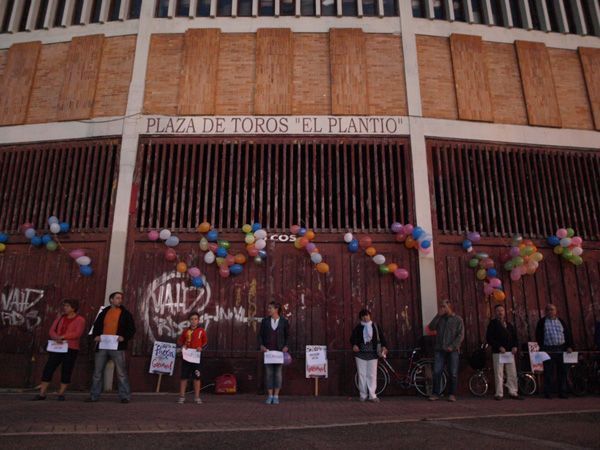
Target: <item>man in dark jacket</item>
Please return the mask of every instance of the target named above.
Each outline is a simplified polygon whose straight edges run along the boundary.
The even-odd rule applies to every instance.
[[[492,347],[492,354],[495,384],[495,400],[503,400],[504,370],[506,369],[508,391],[510,399],[523,399],[518,394],[518,386],[515,359],[518,349],[518,341],[515,327],[506,320],[506,310],[502,304],[497,304],[494,309],[495,318],[490,321],[487,328],[486,337],[487,343]],[[512,359],[512,362],[500,361],[505,358]]]
[[[129,403],[131,395],[126,366],[125,353],[128,341],[133,338],[136,330],[133,317],[129,311],[122,306],[123,292],[115,292],[109,295],[110,306],[103,309],[97,317],[93,325],[92,334],[97,345],[95,357],[94,371],[90,396],[85,402],[97,402],[102,391],[104,369],[109,357],[114,363],[117,374],[119,396],[121,403]],[[117,336],[118,345],[116,349],[110,349],[102,348],[106,339],[100,336]]]
[[[547,304],[545,308],[546,316],[539,320],[536,329],[536,339],[540,347],[540,350],[549,354],[550,359],[544,362],[544,393],[546,398],[551,398],[552,393],[556,391],[556,382],[555,371],[558,375],[558,390],[560,398],[567,398],[567,377],[568,365],[564,364],[563,359],[563,352],[572,352],[573,340],[571,331],[565,322],[557,316],[557,309],[555,305],[551,304]]]

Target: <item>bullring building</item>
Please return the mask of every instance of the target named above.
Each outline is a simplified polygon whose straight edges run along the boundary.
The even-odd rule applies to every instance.
[[[291,325],[292,366],[286,368],[284,393],[309,394],[313,385],[305,380],[304,346],[327,344],[329,375],[322,383],[322,394],[351,393],[354,366],[348,340],[359,310],[367,306],[387,334],[393,357],[402,363],[406,351],[417,345],[441,298],[451,298],[466,324],[465,355],[481,344],[494,302],[468,265],[473,253],[487,253],[498,271],[509,316],[523,343],[535,340],[535,326],[549,300],[572,327],[577,350],[592,350],[594,323],[600,319],[600,3],[595,0],[0,0],[0,232],[9,236],[0,257],[0,383],[2,387],[34,386],[41,376],[49,328],[63,298],[78,298],[89,326],[110,292],[124,290],[126,306],[135,316],[137,332],[128,349],[132,390],[153,390],[157,377],[147,372],[154,341],[174,342],[190,311],[199,311],[210,342],[202,358],[207,382],[220,373],[235,373],[241,392],[259,391],[262,368],[256,352],[256,332],[270,300],[281,302]],[[197,226],[206,220],[230,246],[231,254],[247,253],[243,224],[260,223],[268,235],[262,259],[248,255],[241,274],[227,277],[205,259]],[[513,281],[501,261],[516,234],[532,242],[544,256],[535,272]],[[583,264],[576,265],[556,254],[546,239],[564,226],[583,238]],[[165,256],[165,242],[149,238],[149,231],[166,229],[179,238],[176,260],[200,269],[204,283],[199,288]],[[409,275],[401,279],[386,273],[361,249],[353,254],[343,238],[348,232],[358,240],[368,237],[379,254]],[[406,247],[389,228],[393,222],[418,226],[432,236],[429,252]],[[69,225],[69,231],[55,236],[56,250],[33,245],[21,226],[29,222],[40,236],[47,233],[50,215]],[[317,270],[308,253],[295,247],[294,223],[315,232],[313,242],[330,270]],[[74,375],[74,388],[89,387],[93,362],[91,342],[85,339]],[[91,260],[92,274],[82,272],[69,253],[78,248]],[[482,235],[470,255],[460,245],[468,231]],[[175,379],[167,377],[162,386],[175,387]]]

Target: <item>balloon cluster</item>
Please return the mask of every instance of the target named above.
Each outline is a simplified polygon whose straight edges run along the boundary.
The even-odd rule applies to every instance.
[[[396,240],[399,242],[404,242],[405,247],[409,249],[413,248],[417,249],[426,255],[430,253],[432,249],[431,247],[433,238],[431,234],[427,233],[421,226],[414,226],[411,224],[407,224],[403,225],[395,221],[391,226],[391,231],[396,234]]]
[[[154,230],[150,230],[147,235],[149,240],[155,242],[159,240],[162,240],[167,248],[165,251],[165,259],[170,262],[177,262],[176,267],[176,272],[183,274],[187,273],[191,281],[192,286],[199,288],[204,287],[204,279],[198,267],[189,267],[185,262],[180,261],[175,248],[179,245],[180,241],[178,237],[172,234],[171,230],[163,229],[159,231]]]
[[[66,222],[60,222],[58,218],[52,215],[48,220],[49,229],[51,234],[48,233],[38,236],[33,224],[29,223],[22,224],[22,227],[25,237],[30,240],[31,246],[38,247],[45,246],[48,251],[55,251],[58,247],[58,243],[56,237],[59,234],[63,234],[69,232],[71,226]],[[50,235],[53,234],[54,238]]]
[[[512,241],[510,249],[501,256],[501,260],[504,264],[504,269],[510,272],[510,277],[512,281],[519,281],[523,275],[533,275],[539,266],[539,262],[543,260],[543,255],[538,250],[531,240],[523,241],[522,235],[514,235]]]
[[[372,245],[372,238],[368,236],[364,236],[358,240],[354,237],[352,233],[349,232],[344,235],[344,240],[348,245],[348,250],[352,253],[356,253],[361,247],[367,256],[371,257],[373,262],[379,266],[379,271],[381,275],[393,274],[398,280],[406,280],[409,276],[409,272],[405,269],[400,267],[395,263],[390,263],[386,264],[386,259],[384,255],[378,254],[376,249]]]
[[[328,264],[322,260],[323,258],[315,244],[312,242],[316,236],[313,230],[307,229],[298,225],[292,225],[290,228],[290,232],[298,237],[294,242],[295,248],[299,250],[305,249],[310,256],[311,262],[316,265],[316,270],[320,273],[324,274],[329,272],[330,269]]]
[[[571,228],[561,228],[556,231],[556,234],[548,237],[547,240],[548,244],[552,246],[554,253],[561,256],[568,261],[577,266],[581,265],[583,262],[582,256],[583,250],[582,246],[583,242],[581,237],[575,235],[575,231]]]
[[[246,249],[249,256],[254,258],[254,263],[261,265],[267,256],[266,248],[267,244],[266,240],[267,236],[266,230],[262,228],[260,223],[255,222],[252,225],[246,224],[242,226],[242,231],[245,235],[244,240],[246,244]]]
[[[83,249],[76,249],[69,252],[69,256],[74,259],[79,266],[79,270],[82,276],[88,277],[93,274],[93,270],[91,266],[91,258],[87,255]]]
[[[498,273],[494,262],[487,253],[477,253],[469,261],[469,266],[476,271],[476,278],[481,281],[484,281],[484,292],[486,296],[492,296],[498,302],[504,301],[506,297],[501,281],[498,277]],[[462,244],[463,249],[469,253],[473,251],[473,245],[480,241],[480,233],[470,232]]]
[[[3,253],[6,249],[6,243],[8,242],[9,238],[9,236],[8,235],[4,233],[0,233],[0,253]]]

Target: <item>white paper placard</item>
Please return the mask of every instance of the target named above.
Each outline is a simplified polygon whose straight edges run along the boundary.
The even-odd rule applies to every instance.
[[[534,352],[530,354],[530,355],[535,364],[543,364],[543,362],[548,360],[551,359],[547,352]]]
[[[499,356],[499,363],[504,364],[511,364],[515,362],[514,359],[514,355],[510,352],[506,352],[504,353],[500,353]]]
[[[176,354],[176,344],[174,343],[155,341],[153,349],[151,363],[150,361],[149,373],[160,373],[172,375],[174,369]]]
[[[49,340],[47,346],[47,350],[48,352],[61,353],[67,353],[68,351],[68,345],[67,341],[63,341],[62,343],[58,343],[57,341],[53,340]]]
[[[182,348],[182,356],[184,360],[189,362],[191,363],[198,364],[200,363],[201,355],[201,351],[198,351],[198,349],[186,348]]]
[[[283,364],[284,362],[284,357],[283,352],[277,351],[266,351],[268,352],[264,352],[264,364]]]
[[[534,373],[537,372],[543,372],[543,363],[541,362],[536,362],[534,358],[534,353],[538,353],[540,349],[539,346],[537,342],[528,342],[528,349],[531,368],[531,369]]]
[[[313,345],[308,345],[306,348],[306,359],[305,372],[306,378],[328,377],[327,346]]]
[[[567,353],[569,352],[564,352],[563,355],[563,362],[566,364],[577,364],[578,362],[578,352],[573,352]]]
[[[119,341],[118,340],[119,336],[115,335],[101,335],[100,338],[99,349],[112,350],[117,350],[118,348]]]

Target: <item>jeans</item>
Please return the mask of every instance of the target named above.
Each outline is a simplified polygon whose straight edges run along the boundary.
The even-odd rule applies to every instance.
[[[541,349],[547,352],[551,359],[543,362],[544,370],[544,394],[550,394],[557,391],[557,387],[560,394],[567,394],[567,374],[569,366],[563,363],[563,356],[564,346],[546,346]],[[558,378],[558,383],[556,382],[556,378]]]
[[[117,375],[118,385],[118,391],[120,399],[130,400],[131,392],[127,374],[125,358],[125,352],[122,350],[110,350],[100,349],[95,354],[95,360],[94,371],[90,395],[92,399],[98,399],[102,391],[103,379],[104,370],[109,357],[114,362]]]
[[[365,360],[355,357],[358,375],[360,398],[365,399],[369,398],[372,399],[376,398],[377,386],[377,375],[378,359]]]
[[[453,395],[456,393],[458,380],[459,360],[459,355],[458,351],[447,352],[445,351],[435,351],[434,359],[433,378],[433,393],[436,395],[441,395],[441,379],[445,364],[447,363],[449,375],[449,385],[448,394]]]
[[[266,389],[280,389],[282,384],[282,370],[283,364],[265,364],[265,379]]]

